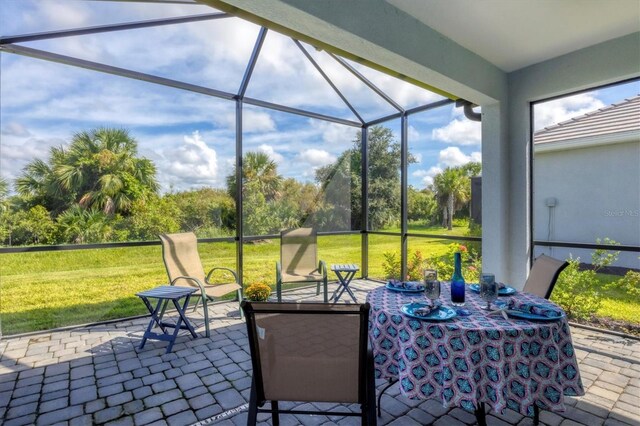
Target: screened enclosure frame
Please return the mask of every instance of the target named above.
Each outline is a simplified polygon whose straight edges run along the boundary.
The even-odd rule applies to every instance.
[[[462,241],[481,241],[481,237],[459,237],[408,232],[408,120],[411,115],[456,103],[454,99],[445,99],[408,109],[403,108],[389,96],[344,59],[327,51],[328,55],[394,109],[394,113],[367,121],[362,116],[305,48],[299,40],[291,38],[301,52],[358,120],[356,121],[274,103],[245,96],[268,30],[265,26],[260,28],[238,90],[233,93],[150,74],[28,47],[18,43],[161,26],[227,19],[235,16],[225,13],[211,13],[86,27],[67,30],[60,30],[0,37],[0,51],[127,78],[196,93],[235,102],[235,182],[242,182],[243,122],[243,105],[249,105],[348,126],[360,129],[361,145],[361,179],[362,185],[361,230],[322,232],[318,235],[361,234],[361,278],[368,278],[368,267],[369,235],[383,235],[400,237],[401,259],[401,276],[407,276],[407,262],[408,237],[448,239]],[[368,131],[370,127],[400,118],[400,233],[369,230],[369,186]],[[225,242],[236,242],[236,268],[242,284],[244,264],[243,243],[260,239],[276,239],[279,235],[245,236],[243,231],[243,208],[242,185],[236,185],[235,204],[236,224],[235,237],[198,239],[202,243]],[[160,241],[143,241],[76,245],[61,245],[0,248],[0,253],[7,253],[91,249],[159,245]],[[144,0],[145,3],[168,3],[160,0]],[[199,5],[194,2],[181,0],[181,4]],[[457,100],[459,106],[469,102]]]

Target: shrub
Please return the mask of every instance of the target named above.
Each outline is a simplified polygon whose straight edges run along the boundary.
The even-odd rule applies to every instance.
[[[438,256],[437,255],[431,256],[426,260],[426,266],[437,271],[440,280],[448,280],[452,277],[454,270],[454,253],[461,252],[462,268],[463,277],[467,283],[478,282],[479,278],[479,273],[481,266],[481,258],[478,253],[474,248],[459,244],[454,243],[449,245],[447,252],[445,254]]]
[[[383,254],[384,260],[382,265],[386,278],[395,279],[399,279],[401,270],[401,260],[399,254],[396,252],[385,252]],[[421,251],[415,251],[414,253],[410,254],[407,263],[407,280],[416,281],[420,281],[422,278],[422,272],[425,266],[424,260]]]
[[[259,282],[261,283],[255,283],[250,285],[245,289],[244,294],[247,299],[251,301],[267,301],[271,293],[271,289],[269,285]]]
[[[640,272],[629,270],[625,275],[625,276],[618,280],[611,283],[610,286],[621,289],[629,295],[638,297],[640,294]]]
[[[600,294],[593,287],[592,283],[598,280],[596,274],[596,270],[586,270],[580,271],[579,267],[580,263],[579,258],[568,258],[569,265],[561,274],[554,289],[552,296],[552,300],[560,305],[565,311],[570,318],[583,319],[588,319],[597,312],[601,305],[601,301]]]

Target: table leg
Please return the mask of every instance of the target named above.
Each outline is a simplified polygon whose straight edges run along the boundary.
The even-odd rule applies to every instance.
[[[194,330],[189,321],[186,317],[184,313],[184,309],[186,309],[190,297],[188,295],[182,308],[178,300],[172,299],[172,301],[179,315],[175,325],[174,331],[168,340],[169,344],[167,348],[166,353],[170,353],[180,330],[185,328],[189,330],[193,337],[198,337]],[[182,322],[186,323],[182,326]]]
[[[162,299],[159,299],[155,309],[153,307],[149,301],[146,297],[141,297],[145,305],[149,311],[151,315],[151,319],[147,328],[144,334],[139,348],[142,349],[146,342],[147,338],[152,336],[151,331],[155,322],[162,329],[163,333],[167,333],[164,327],[161,323],[161,319],[156,315],[159,311],[163,301]]]
[[[192,295],[187,295],[187,296],[184,303],[183,302],[182,310],[179,310],[180,315],[183,319],[187,328],[190,332],[192,336],[192,337],[196,338],[198,337],[192,325],[188,319],[185,314],[186,309],[188,306],[189,300],[191,296]]]
[[[359,303],[358,302],[354,294],[349,287],[350,282],[354,278],[356,271],[348,271],[344,277],[336,270],[336,274],[340,281],[340,286],[336,290],[336,294],[340,289],[340,292],[335,298],[336,303],[345,291],[351,296],[355,303]]]
[[[350,283],[354,277],[356,272],[355,270],[354,272],[352,272],[346,281],[345,285],[345,289],[354,301],[354,303],[358,303],[357,299],[354,294],[352,290],[349,287]]]
[[[338,286],[334,292],[333,293],[330,299],[331,300],[337,301],[339,296],[337,296],[338,292],[339,292],[343,285],[343,278],[340,272],[341,271],[333,271],[335,272],[337,277],[338,277]]]
[[[484,402],[480,402],[477,407],[474,414],[475,414],[478,425],[479,426],[487,426],[486,417],[486,413],[485,404]]]

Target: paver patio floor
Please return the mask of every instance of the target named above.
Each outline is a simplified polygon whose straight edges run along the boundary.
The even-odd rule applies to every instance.
[[[238,314],[236,301],[211,306],[211,338],[204,337],[204,327],[197,328],[200,338],[193,339],[187,334],[180,336],[171,354],[165,354],[166,342],[149,341],[143,350],[138,349],[148,318],[17,337],[5,337],[0,342],[0,417],[3,425],[49,424],[74,425],[108,424],[113,425],[189,425],[199,422],[203,424],[246,425],[246,409],[251,381],[251,368],[245,326]],[[582,398],[569,398],[567,411],[562,413],[541,412],[541,424],[558,426],[640,425],[640,341],[573,327],[572,332],[583,381],[588,393]],[[382,415],[378,424],[458,426],[476,423],[473,415],[458,408],[446,410],[435,400],[409,400],[401,395],[396,384],[382,398]],[[282,425],[306,425],[359,424],[358,418],[341,417],[280,415]],[[507,409],[503,414],[490,413],[487,418],[490,425],[530,425],[533,421]],[[366,292],[380,284],[375,282],[355,280],[352,285],[359,300],[364,301]],[[315,289],[300,289],[285,295],[289,300],[315,300]],[[196,323],[202,322],[201,314],[190,312]],[[262,414],[263,424],[270,424],[269,417]],[[329,404],[314,404],[325,410]]]

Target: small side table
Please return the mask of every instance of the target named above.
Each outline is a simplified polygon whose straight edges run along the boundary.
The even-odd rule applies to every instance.
[[[197,288],[192,288],[176,286],[162,286],[135,294],[140,297],[151,314],[151,319],[147,328],[144,334],[139,349],[143,348],[147,339],[160,340],[170,342],[165,353],[170,353],[177,337],[179,330],[184,329],[188,330],[194,338],[198,338],[193,327],[185,315],[185,309],[187,308],[191,295],[197,291]],[[171,300],[179,315],[176,324],[162,321],[162,315],[166,306]],[[163,333],[156,333],[151,331],[156,323]],[[148,298],[154,298],[158,300],[155,309]],[[175,328],[171,335],[166,328]],[[183,297],[185,299],[181,307],[180,301]]]
[[[345,291],[351,296],[355,303],[358,303],[357,299],[352,291],[349,287],[350,282],[354,278],[355,274],[359,269],[358,265],[354,264],[333,264],[330,269],[335,272],[339,280],[339,285],[332,295],[331,299],[333,299],[336,303]]]

